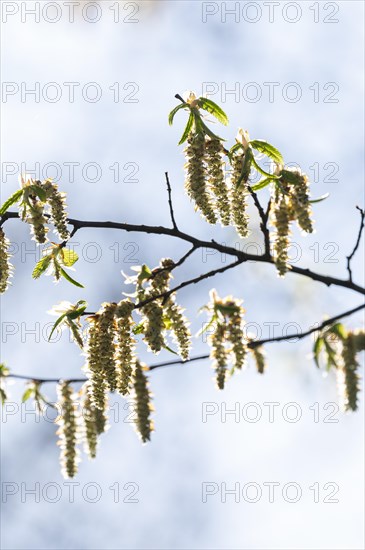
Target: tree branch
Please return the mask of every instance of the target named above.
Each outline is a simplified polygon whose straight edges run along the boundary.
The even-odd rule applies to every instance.
[[[273,258],[265,253],[261,255],[246,253],[235,248],[220,244],[213,240],[209,241],[205,241],[192,236],[177,229],[160,226],[155,226],[143,225],[105,221],[88,221],[69,218],[68,223],[74,226],[73,234],[77,231],[84,228],[92,228],[115,229],[122,230],[128,232],[136,232],[148,234],[164,235],[179,239],[183,241],[191,243],[196,249],[203,248],[213,249],[224,254],[235,256],[241,263],[248,261],[274,264]],[[320,274],[307,269],[291,265],[289,272],[301,275],[329,286],[336,286],[350,289],[361,294],[365,295],[365,289],[351,280],[338,278]],[[18,219],[19,215],[15,212],[7,212],[2,218],[2,224],[9,219]]]
[[[331,325],[335,322],[351,315],[365,308],[365,304],[361,304],[361,305],[334,316],[324,321],[319,325],[311,328],[303,332],[264,339],[251,341],[247,344],[249,348],[254,348],[269,343],[276,343],[293,339],[302,339]],[[2,378],[8,378],[19,379],[32,382],[36,382],[41,384],[46,383],[58,383],[62,381],[73,383],[83,383],[87,381],[87,378],[73,378],[69,379],[59,378],[40,378],[16,374],[8,374]],[[167,366],[172,366],[180,364],[185,364],[210,358],[210,354],[202,354],[204,355],[194,356],[187,360],[178,359],[176,360],[157,363],[149,367],[150,371]]]
[[[252,197],[257,210],[261,219],[260,227],[264,237],[265,250],[265,254],[269,257],[271,256],[270,245],[270,235],[269,230],[267,226],[268,218],[270,207],[270,202],[266,212],[264,210],[259,200],[257,195],[248,184],[248,189]]]
[[[175,218],[174,213],[172,201],[172,194],[171,185],[169,179],[168,172],[165,172],[165,176],[166,180],[168,195],[168,201],[170,213],[170,215],[173,227],[175,230],[179,230],[178,229]]]
[[[356,206],[356,209],[358,209],[360,213],[360,219],[361,217],[360,226],[358,233],[356,242],[352,252],[348,257],[347,255],[347,269],[349,276],[349,281],[352,281],[352,277],[351,262],[358,248],[360,243],[363,230],[365,226],[364,219],[365,221],[365,211],[358,206]]]

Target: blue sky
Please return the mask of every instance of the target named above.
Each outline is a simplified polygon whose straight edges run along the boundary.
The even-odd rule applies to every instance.
[[[363,4],[359,2],[299,2],[298,21],[292,3],[281,2],[271,23],[267,7],[260,3],[239,2],[238,14],[222,20],[223,9],[236,3],[182,2],[142,2],[136,15],[133,4],[120,5],[120,23],[114,23],[115,2],[99,2],[99,11],[75,9],[75,23],[69,23],[65,3],[58,1],[61,17],[57,23],[48,22],[53,12],[41,13],[39,24],[27,14],[25,24],[21,20],[23,2],[18,2],[19,11],[2,24],[2,80],[20,87],[2,103],[2,200],[17,188],[17,167],[52,164],[47,175],[57,177],[57,167],[71,217],[168,225],[169,221],[163,172],[169,170],[179,226],[190,233],[242,246],[232,229],[212,228],[199,218],[183,191],[183,154],[177,143],[183,127],[183,116],[180,112],[172,129],[167,125],[167,114],[175,104],[174,94],[190,88],[200,94],[208,82],[217,93],[211,97],[225,109],[232,123],[223,135],[232,143],[239,126],[249,129],[251,136],[273,142],[290,162],[298,162],[313,180],[313,196],[331,193],[328,200],[315,206],[316,233],[304,238],[295,231],[292,239],[300,245],[300,265],[345,278],[345,257],[352,249],[359,221],[355,205],[363,205],[363,48]],[[2,505],[2,546],[7,549],[186,549],[363,548],[363,404],[356,415],[335,414],[336,423],[323,422],[337,398],[336,380],[316,370],[310,356],[312,340],[267,346],[268,372],[260,378],[252,366],[231,380],[223,394],[215,390],[209,361],[152,372],[156,429],[151,444],[143,448],[125,418],[124,402],[112,397],[121,414],[104,437],[97,460],[82,462],[73,501],[69,503],[68,488],[60,475],[54,424],[14,414],[2,422],[2,481],[18,484],[19,491]],[[33,282],[34,249],[27,227],[8,221],[6,231],[15,248],[13,286],[2,299],[2,323],[16,323],[17,332],[2,345],[2,358],[15,372],[44,376],[78,376],[84,359],[63,333],[60,341],[50,345],[42,335],[43,327],[52,320],[46,312],[58,301],[86,299],[93,310],[108,300],[119,300],[125,288],[121,274],[135,264],[156,265],[161,257],[179,258],[187,247],[160,237],[110,231],[82,230],[72,239],[81,258],[77,265],[77,278],[86,285],[83,293],[64,282],[55,286],[49,277]],[[181,292],[180,298],[197,332],[204,318],[196,312],[206,302],[212,285],[221,295],[232,294],[244,300],[247,320],[267,335],[269,323],[296,323],[304,329],[323,318],[359,304],[359,298],[350,291],[323,287],[292,274],[280,281],[271,266],[247,264],[214,280]],[[264,493],[257,504],[229,496],[223,504],[220,492],[202,503],[202,483],[233,484],[257,483]],[[176,274],[176,282],[221,265],[219,254],[205,259],[199,253]],[[232,409],[239,403],[240,421],[221,422],[218,413],[202,423],[202,406],[208,402]],[[62,498],[52,504],[42,494],[39,503],[29,494],[22,503],[22,491],[39,483],[41,492],[47,484],[58,484]],[[281,490],[288,482],[299,484],[303,493],[298,503],[287,503]],[[138,484],[138,503],[114,502],[114,484],[121,488],[122,501],[131,490],[127,483]],[[246,403],[257,403],[263,418],[251,423],[241,415]],[[296,402],[303,416],[295,424],[284,420],[287,404]],[[98,502],[88,502],[84,490],[92,482],[103,492]],[[331,491],[330,482],[339,485],[338,503],[322,502]],[[274,501],[267,502],[267,482],[281,483]],[[30,95],[22,102],[21,90],[34,88],[39,82],[40,102]],[[274,423],[270,423],[265,403],[279,402]],[[219,10],[204,23],[201,16],[209,3]],[[363,274],[360,254],[353,262],[358,283]],[[90,102],[82,95],[101,89],[100,102]],[[20,383],[11,387],[12,401],[20,399],[23,387]],[[202,353],[207,345],[197,338],[193,351]],[[254,217],[250,242],[260,238]],[[75,83],[75,101],[69,102],[69,82]],[[320,487],[320,503],[314,503],[314,483]],[[55,89],[62,92],[58,102],[48,101]],[[98,181],[91,182],[95,165],[102,172]],[[347,320],[350,327],[359,326],[360,315]],[[313,404],[318,402],[320,421],[315,423]],[[120,181],[113,182],[117,162],[120,170]],[[40,330],[39,341],[25,331]],[[101,16],[95,24],[83,20],[88,17]],[[290,100],[298,89],[302,97],[296,102]],[[117,82],[121,101],[114,102]],[[271,102],[268,83],[275,83]],[[257,89],[262,95],[255,103],[252,99]],[[238,90],[239,98],[223,90]],[[122,22],[123,18],[139,20],[135,23]],[[68,176],[73,162],[75,178]]]

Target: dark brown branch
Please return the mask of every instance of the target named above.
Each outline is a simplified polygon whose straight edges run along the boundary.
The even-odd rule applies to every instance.
[[[246,261],[259,262],[270,264],[274,264],[273,258],[265,253],[261,255],[249,254],[235,248],[223,245],[213,240],[209,241],[204,241],[178,230],[161,226],[154,226],[131,224],[127,223],[92,221],[85,221],[69,218],[68,223],[74,226],[74,232],[83,228],[92,228],[115,229],[122,230],[128,232],[136,232],[148,234],[166,235],[172,237],[191,243],[196,249],[201,248],[213,249],[224,254],[235,256],[241,263]],[[364,295],[365,289],[359,285],[348,279],[341,279],[317,273],[310,270],[292,265],[289,272],[299,274],[329,286],[333,285],[349,289]],[[1,220],[14,219],[19,218],[18,213],[7,212]]]
[[[241,259],[220,268],[213,270],[191,279],[183,282],[177,286],[161,294],[155,295],[135,304],[135,309],[138,309],[155,300],[162,299],[166,300],[169,296],[181,289],[191,285],[196,284],[206,279],[214,276],[220,273],[223,273],[228,270],[233,268],[242,263]]]
[[[365,225],[365,211],[358,206],[356,206],[356,209],[359,210],[360,214],[361,221],[360,222],[360,227],[358,233],[356,242],[352,252],[348,257],[347,255],[347,269],[349,276],[349,281],[352,281],[352,277],[351,262],[355,254],[358,249],[361,239],[362,233],[364,229]]]
[[[248,189],[252,197],[257,210],[259,214],[261,220],[260,227],[263,234],[265,247],[265,254],[269,257],[271,256],[270,247],[270,235],[269,230],[267,224],[268,223],[269,207],[266,212],[264,210],[259,200],[257,195],[248,184]]]
[[[179,230],[178,229],[175,218],[172,201],[172,194],[171,185],[169,179],[168,172],[165,172],[165,176],[166,180],[168,195],[168,201],[170,213],[170,215],[173,227],[175,230]]]
[[[269,343],[275,343],[283,341],[288,341],[292,339],[302,339],[331,325],[340,319],[347,317],[365,308],[365,304],[361,304],[361,305],[342,313],[332,317],[324,321],[319,325],[301,333],[289,334],[288,335],[252,341],[248,343],[248,348],[254,348]],[[41,383],[58,383],[61,381],[65,381],[71,383],[83,383],[87,381],[87,378],[74,378],[70,379],[56,378],[39,378],[16,374],[10,374],[3,378],[21,379],[27,381]],[[204,355],[194,356],[187,360],[178,359],[176,360],[157,363],[149,367],[150,371],[167,366],[171,366],[181,364],[185,364],[202,360],[208,359],[211,354],[202,354]]]

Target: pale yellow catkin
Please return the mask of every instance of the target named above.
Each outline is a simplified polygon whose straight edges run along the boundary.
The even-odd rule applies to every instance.
[[[342,364],[338,367],[339,387],[341,394],[342,402],[344,410],[349,410],[356,411],[358,407],[358,396],[360,389],[360,377],[358,373],[359,367],[356,355],[356,351],[354,335],[352,332],[349,332],[343,342],[342,347]]]
[[[10,256],[9,252],[9,242],[5,235],[4,231],[0,227],[0,293],[4,293],[8,289],[13,270],[13,267],[9,260]]]
[[[90,458],[95,458],[98,445],[98,436],[106,430],[107,426],[107,407],[103,410],[96,408],[92,402],[88,388],[86,386],[84,394],[83,409],[82,413],[84,424],[84,444],[86,452],[89,454]]]
[[[79,459],[79,452],[77,448],[79,441],[79,417],[78,415],[75,395],[71,386],[69,383],[64,382],[59,384],[58,389],[60,415],[57,422],[59,426],[57,433],[59,436],[59,445],[61,449],[60,457],[61,469],[63,475],[67,478],[73,478],[77,472]]]
[[[247,195],[248,197],[247,181],[242,180],[240,184],[239,183],[241,177],[244,159],[244,155],[235,155],[232,160],[231,191],[231,212],[233,223],[239,235],[243,238],[247,237],[249,234],[249,229],[248,224],[249,220],[247,212]]]
[[[288,262],[288,249],[290,244],[289,233],[290,235],[289,222],[289,207],[285,195],[282,194],[279,199],[278,203],[273,205],[273,218],[272,222],[276,229],[274,247],[274,260],[279,275],[282,276],[286,273],[289,267]]]
[[[237,369],[241,369],[244,365],[247,352],[247,346],[245,340],[243,328],[244,321],[243,320],[243,309],[238,304],[228,302],[227,305],[231,305],[232,309],[228,316],[227,335],[228,340],[232,345],[232,349],[235,359],[234,367]]]
[[[207,175],[208,188],[212,191],[215,198],[215,209],[220,218],[221,223],[224,227],[230,225],[231,216],[231,212],[229,192],[225,179],[223,152],[223,145],[219,139],[209,139],[206,140],[206,153]]]
[[[66,194],[62,193],[58,190],[58,186],[50,180],[46,180],[43,184],[43,188],[45,189],[47,198],[47,203],[49,204],[51,216],[51,221],[54,225],[57,232],[59,236],[62,240],[68,240],[70,234],[69,233],[67,226],[66,198]],[[41,181],[36,183],[41,184]]]
[[[135,358],[135,351],[136,341],[133,337],[132,331],[133,323],[132,312],[134,308],[134,304],[128,300],[124,300],[118,304],[118,307],[116,313],[118,318],[117,325],[117,334],[116,357],[119,369],[118,378],[118,391],[123,395],[129,394],[130,390],[133,369]]]
[[[153,423],[150,417],[153,408],[151,402],[151,395],[149,388],[148,380],[145,374],[146,367],[137,360],[135,366],[133,381],[134,391],[134,411],[136,415],[135,423],[136,429],[143,443],[145,443],[150,440],[153,429]]]
[[[217,223],[217,216],[214,210],[214,204],[207,185],[206,176],[205,149],[205,138],[200,134],[190,133],[187,146],[185,149],[186,162],[185,167],[186,172],[185,183],[185,188],[188,195],[194,202],[197,208],[205,219],[212,224]]]
[[[100,363],[106,380],[107,387],[112,392],[116,390],[118,385],[118,370],[116,361],[115,350],[116,324],[115,314],[117,307],[117,303],[104,303],[99,316],[99,348],[98,350]]]
[[[94,316],[89,318],[89,323],[88,338],[86,350],[86,357],[87,359],[85,369],[90,382],[88,389],[91,401],[95,407],[101,410],[105,410],[106,398],[106,393],[107,389],[106,380],[100,353],[100,336],[99,315]]]
[[[226,328],[225,324],[218,322],[213,333],[210,337],[210,344],[212,349],[210,357],[214,360],[213,366],[214,366],[216,374],[216,384],[219,390],[223,390],[225,385],[226,378],[227,372],[227,364],[228,360],[225,345],[226,332]]]

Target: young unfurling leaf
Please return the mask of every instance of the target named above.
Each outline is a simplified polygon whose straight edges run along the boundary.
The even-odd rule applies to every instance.
[[[22,197],[24,190],[23,188],[22,188],[13,193],[3,204],[1,207],[0,212],[0,216],[4,215],[10,207],[11,206],[17,202]]]
[[[249,143],[254,149],[264,154],[269,157],[273,160],[278,164],[285,164],[281,153],[272,145],[266,141],[262,140],[251,140]]]
[[[66,267],[70,267],[74,265],[78,260],[78,256],[75,251],[69,248],[61,248],[60,253],[61,259],[62,257],[62,262]]]
[[[200,97],[198,101],[201,108],[205,110],[211,114],[220,122],[225,125],[228,125],[229,121],[227,116],[225,112],[214,102],[208,98]]]
[[[34,279],[38,279],[48,268],[50,265],[53,258],[53,254],[48,254],[39,260],[36,265],[34,269],[33,268],[32,276]]]

